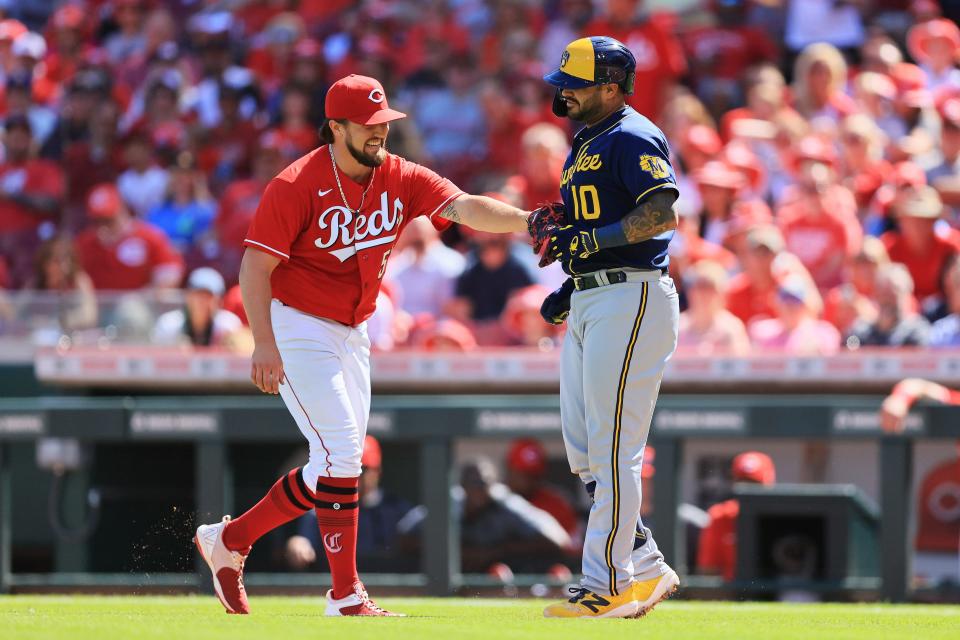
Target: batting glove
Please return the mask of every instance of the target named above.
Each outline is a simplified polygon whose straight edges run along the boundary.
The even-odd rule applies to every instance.
[[[567,278],[561,286],[561,287],[549,294],[545,299],[540,309],[541,315],[546,322],[550,324],[557,325],[562,324],[570,313],[571,300],[571,296],[574,290],[574,282],[572,278]]]
[[[547,249],[547,254],[558,260],[564,261],[573,257],[585,258],[599,250],[595,234],[595,229],[587,230],[576,230],[571,224],[556,229],[550,237]]]

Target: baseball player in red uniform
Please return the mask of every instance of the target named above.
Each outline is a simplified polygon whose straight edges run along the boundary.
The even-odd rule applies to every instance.
[[[325,144],[292,163],[268,184],[244,242],[246,248],[239,274],[244,305],[255,341],[251,373],[252,382],[265,393],[280,394],[309,444],[309,462],[280,478],[261,501],[240,517],[198,527],[194,542],[213,573],[215,591],[228,613],[249,613],[243,582],[243,564],[254,542],[266,533],[314,508],[334,583],[326,598],[326,615],[392,616],[369,599],[356,571],[358,480],[370,406],[370,346],[365,322],[373,312],[387,260],[403,228],[416,216],[426,216],[440,229],[456,221],[489,232],[528,231],[528,213],[487,197],[469,195],[432,171],[386,151],[389,123],[406,115],[389,108],[382,85],[374,78],[352,75],[335,82],[326,96],[327,121],[321,132]]]

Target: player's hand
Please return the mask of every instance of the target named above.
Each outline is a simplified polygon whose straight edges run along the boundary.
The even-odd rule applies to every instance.
[[[563,204],[559,202],[546,204],[531,212],[527,219],[528,231],[531,237],[531,243],[534,253],[539,254],[548,238],[555,229],[564,224],[565,216],[565,210]]]
[[[572,293],[574,289],[574,283],[572,278],[568,278],[559,288],[548,295],[545,299],[540,309],[541,316],[548,323],[556,325],[562,324],[566,319],[570,311],[570,301]]]
[[[311,564],[316,560],[316,552],[312,544],[306,537],[297,535],[290,538],[287,542],[285,552],[285,557],[288,563],[292,568],[300,570],[305,568]]]
[[[909,402],[905,399],[896,395],[889,395],[883,402],[881,407],[880,416],[881,426],[883,431],[889,433],[899,433],[903,431],[904,422],[909,409]]]
[[[278,394],[280,384],[284,383],[284,375],[282,359],[275,342],[260,342],[255,345],[252,357],[251,368],[251,380],[263,393]]]
[[[577,230],[571,224],[555,229],[549,239],[546,254],[556,260],[565,261],[573,257],[585,258],[599,250],[595,234],[595,229],[585,230]]]

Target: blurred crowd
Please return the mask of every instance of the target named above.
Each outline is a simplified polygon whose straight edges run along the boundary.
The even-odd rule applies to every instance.
[[[541,79],[569,41],[584,35],[612,34],[637,56],[637,90],[628,102],[665,129],[680,184],[680,227],[671,245],[671,270],[682,295],[680,352],[745,354],[757,350],[821,355],[868,346],[960,346],[960,28],[960,3],[944,0],[358,0],[5,0],[0,9],[0,118],[4,124],[0,179],[0,288],[12,297],[22,291],[48,291],[72,301],[60,322],[66,332],[102,324],[91,301],[99,292],[178,288],[210,294],[175,317],[153,318],[155,339],[214,345],[243,330],[244,317],[236,282],[244,235],[265,184],[289,162],[317,146],[326,86],[350,72],[371,75],[383,81],[393,105],[411,114],[390,132],[390,150],[435,169],[464,187],[529,209],[558,198],[559,174],[576,127],[550,113],[551,89]],[[411,224],[393,254],[370,330],[374,348],[466,351],[485,346],[555,347],[561,331],[539,320],[539,303],[565,276],[555,267],[539,271],[524,239],[469,232],[459,226],[440,235],[427,223]]]

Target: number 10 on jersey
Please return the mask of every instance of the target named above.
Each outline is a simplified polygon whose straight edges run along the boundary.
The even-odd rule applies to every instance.
[[[571,185],[574,207],[574,216],[575,220],[594,220],[600,217],[601,212],[597,188],[593,185]]]

